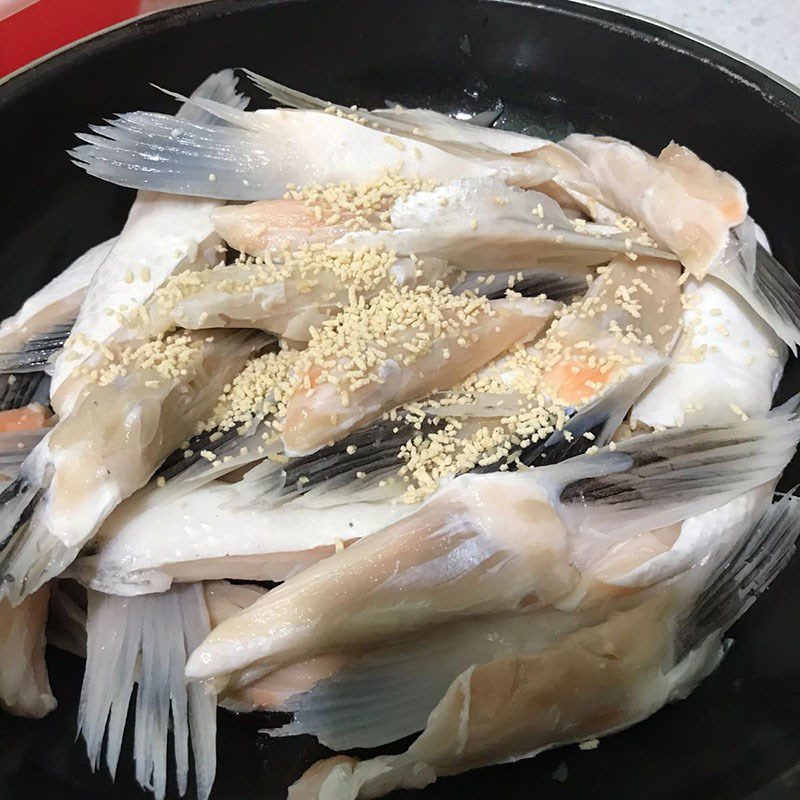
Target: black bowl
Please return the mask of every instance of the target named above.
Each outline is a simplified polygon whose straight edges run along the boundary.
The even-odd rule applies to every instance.
[[[738,59],[679,33],[596,6],[549,0],[543,3],[479,0],[220,0],[196,7],[158,14],[96,36],[47,59],[7,80],[0,89],[0,133],[4,202],[0,258],[6,277],[2,314],[11,313],[21,301],[91,245],[119,231],[133,194],[90,178],[70,164],[65,151],[76,143],[72,133],[116,112],[142,108],[171,111],[175,107],[148,82],[188,93],[209,71],[242,64],[320,96],[377,107],[387,99],[449,111],[481,111],[501,100],[506,110],[501,125],[558,137],[575,130],[616,135],[655,152],[674,138],[714,164],[735,174],[748,188],[753,216],[766,228],[778,257],[796,275],[800,269],[800,98],[795,90]],[[800,637],[796,634],[800,591],[800,561],[796,560],[732,632],[736,643],[720,668],[691,697],[626,732],[603,740],[595,752],[564,748],[518,764],[495,767],[441,781],[418,796],[432,798],[486,797],[559,799],[738,800],[800,797]],[[61,707],[42,722],[0,718],[0,798],[100,799],[144,798],[132,778],[129,743],[115,784],[103,773],[92,775],[74,734],[82,664],[75,658],[51,652],[51,675]],[[284,797],[286,788],[323,750],[310,739],[268,740],[256,733],[264,720],[220,713],[219,770],[213,798],[242,800]],[[792,361],[780,392],[800,389],[796,363]],[[798,482],[797,468],[784,484]]]

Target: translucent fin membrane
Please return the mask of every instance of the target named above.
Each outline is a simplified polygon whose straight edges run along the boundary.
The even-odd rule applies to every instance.
[[[205,99],[235,109],[242,110],[246,108],[249,103],[249,96],[236,92],[238,81],[232,69],[225,69],[211,75],[199,85],[192,95],[192,99]],[[219,125],[219,118],[191,102],[187,101],[183,103],[181,107],[175,116],[180,119],[201,124]]]
[[[77,134],[86,143],[70,152],[74,162],[89,173],[123,186],[204,196],[222,196],[210,189],[220,189],[237,169],[250,170],[260,158],[268,158],[268,154],[254,146],[253,134],[226,129],[222,120],[194,102],[185,102],[175,116],[142,112],[121,115],[106,126],[89,126],[94,134]],[[245,108],[250,99],[236,92],[237,81],[232,70],[228,69],[212,75],[193,93],[192,100],[207,101],[235,110]],[[234,180],[237,191],[243,190],[242,175],[237,174]],[[188,190],[188,185],[197,183],[203,187],[209,187],[208,191]],[[255,193],[241,199],[260,199],[259,187],[252,187]],[[181,181],[174,177],[175,166],[181,168]],[[208,178],[219,175],[219,184]]]
[[[94,134],[77,134],[86,143],[70,151],[74,163],[89,174],[122,186],[176,194],[244,200],[256,200],[277,196],[278,186],[259,180],[258,175],[266,175],[271,156],[256,133],[193,123],[168,115],[145,112],[133,112],[121,115],[105,126],[90,126]]]
[[[0,374],[0,411],[21,408],[33,402],[40,400],[47,402],[47,393],[51,378],[43,372],[25,372]]]
[[[74,320],[54,326],[51,330],[36,334],[25,343],[19,351],[0,353],[0,372],[11,372],[16,373],[43,370],[56,354],[60,351],[71,332]]]
[[[446,692],[453,679],[473,664],[484,663],[509,650],[531,653],[542,649],[575,630],[596,623],[607,611],[603,609],[590,612],[560,612],[549,610],[481,617],[451,623],[366,653],[338,673],[317,683],[311,690],[291,697],[281,709],[293,712],[293,721],[266,734],[280,736],[310,733],[331,749],[342,750],[357,747],[376,747],[422,730],[430,713]]]
[[[571,460],[568,466],[572,471],[595,470],[596,477],[571,478],[566,464],[546,468],[558,482],[564,480],[560,497],[566,519],[576,529],[588,529],[615,538],[658,528],[720,506],[737,494],[776,478],[794,454],[800,434],[795,398],[765,418],[712,427],[682,428],[636,437],[617,444],[614,453],[608,450]]]
[[[134,742],[137,781],[159,800],[166,795],[169,727],[172,719],[173,753],[179,794],[186,794],[188,782],[188,743],[191,735],[194,757],[198,799],[206,800],[210,792],[215,770],[216,697],[199,685],[187,686],[183,674],[187,656],[202,640],[210,628],[201,583],[177,586],[162,594],[127,598],[89,591],[87,634],[87,661],[79,710],[79,731],[83,735],[92,769],[98,769],[105,739],[105,760],[112,778],[116,773],[133,686],[137,683]]]
[[[748,219],[731,231],[731,239],[724,253],[713,263],[710,273],[724,281],[735,290],[795,353],[800,342],[800,286],[781,264],[760,243],[756,243],[755,226],[752,219]]]
[[[767,588],[788,563],[794,553],[800,530],[800,499],[788,493],[765,512],[752,534],[743,538],[741,544],[714,573],[686,619],[681,622],[677,641],[678,660],[700,645],[705,638],[717,631],[724,632],[738,620]]]

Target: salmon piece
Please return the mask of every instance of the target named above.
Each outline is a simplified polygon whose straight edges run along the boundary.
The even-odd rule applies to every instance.
[[[46,426],[52,415],[48,408],[37,403],[33,403],[21,408],[0,411],[0,433],[20,431],[36,430]]]

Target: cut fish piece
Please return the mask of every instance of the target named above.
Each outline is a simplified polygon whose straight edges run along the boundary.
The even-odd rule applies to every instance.
[[[335,552],[336,548],[380,529],[413,511],[413,506],[394,503],[355,503],[316,510],[290,505],[274,507],[244,505],[238,486],[215,482],[183,495],[162,500],[160,488],[141,493],[119,506],[100,529],[93,554],[79,557],[68,573],[93,588],[122,595],[130,595],[165,591],[171,583],[226,578],[243,580],[280,581]]]
[[[118,363],[112,362],[99,376],[87,397],[42,440],[24,463],[18,479],[2,494],[3,535],[0,544],[0,564],[6,591],[16,602],[65,568],[117,504],[145,484],[164,458],[209,415],[222,389],[261,343],[260,334],[241,332],[220,332],[205,338],[198,334],[178,334],[133,350]]]
[[[381,248],[330,251],[309,249],[307,245],[302,250],[283,254],[267,264],[236,264],[175,275],[155,293],[147,308],[145,331],[150,335],[156,335],[177,326],[189,330],[230,327],[262,329],[296,342],[308,341],[312,327],[318,327],[348,304],[361,297],[369,299],[390,286],[434,285],[452,272],[446,263],[434,258],[413,261],[408,258],[399,259],[392,253]]]
[[[672,254],[639,243],[616,227],[569,219],[555,201],[540,192],[510,186],[497,176],[486,178],[468,178],[448,183],[428,191],[417,191],[393,204],[390,215],[391,229],[374,232],[357,231],[345,234],[339,241],[348,246],[382,245],[398,253],[442,258],[462,268],[495,271],[546,268],[571,274],[608,261],[615,255],[626,253],[673,258]],[[498,283],[506,283],[501,273]]]
[[[404,176],[445,181],[461,177],[491,175],[498,168],[450,153],[428,144],[387,134],[346,117],[314,111],[266,110],[239,113],[217,103],[195,100],[199,107],[218,115],[232,126],[225,128],[174,119],[166,115],[140,111],[120,115],[107,126],[93,126],[94,134],[78,134],[85,143],[71,152],[76,164],[91,174],[111,182],[139,189],[229,200],[261,200],[282,198],[289,184],[299,185],[350,182],[358,185],[377,178],[388,168]],[[521,161],[516,166],[518,179],[524,176],[533,184],[552,173],[550,167]]]
[[[373,421],[383,413],[441,387],[451,386],[518,341],[533,338],[541,331],[556,308],[553,302],[529,299],[485,301],[420,287],[417,291],[389,290],[380,294],[370,303],[351,307],[313,339],[300,361],[308,366],[299,388],[287,401],[282,436],[287,455],[308,454],[346,435],[350,430]]]
[[[347,800],[381,796],[396,788],[421,788],[444,776],[489,764],[531,757],[554,746],[618,731],[652,714],[667,702],[683,698],[719,663],[724,653],[722,634],[764,590],[786,564],[800,532],[800,508],[795,497],[773,505],[763,517],[754,536],[715,571],[707,570],[703,590],[682,598],[669,588],[654,594],[630,610],[613,613],[605,622],[569,634],[545,650],[531,654],[509,654],[463,671],[431,714],[424,733],[403,753],[363,761],[340,756],[315,764],[289,791],[290,800]]]
[[[129,313],[148,299],[167,277],[177,271],[215,263],[214,250],[220,241],[212,226],[210,214],[220,204],[210,201],[143,193],[134,202],[122,232],[92,278],[68,344],[55,363],[51,393],[53,407],[62,417],[73,407],[86,384],[86,377],[97,365],[99,351],[103,348],[137,339],[139,331],[128,324]],[[235,92],[236,82],[231,69],[210,76],[193,94],[194,98],[207,97],[236,108],[249,101]],[[213,124],[216,120],[190,104],[185,104],[174,117],[164,115],[173,125],[205,122]]]
[[[607,608],[586,611],[565,612],[543,609],[467,619],[450,623],[368,652],[320,657],[330,675],[317,671],[318,659],[281,668],[237,692],[237,696],[244,695],[261,709],[277,709],[293,713],[293,720],[280,728],[264,730],[271,736],[312,734],[333,750],[379,746],[423,730],[428,717],[455,678],[469,666],[486,662],[509,652],[535,653],[545,649],[569,633],[603,621],[609,613]],[[277,682],[269,679],[282,673],[296,680],[284,680],[282,695],[275,691]]]
[[[217,627],[187,663],[187,674],[195,678],[226,674],[253,664],[271,667],[345,649],[374,645],[420,628],[464,616],[495,613],[555,602],[577,586],[580,577],[616,544],[639,533],[669,525],[720,505],[743,491],[775,478],[792,456],[800,431],[792,406],[766,419],[713,428],[684,429],[635,438],[593,456],[583,456],[557,465],[514,474],[460,476],[414,514],[301,572],[239,615]]]
[[[474,373],[462,384],[424,399],[410,410],[399,409],[394,418],[362,426],[338,442],[308,455],[289,459],[287,463],[264,462],[249,473],[240,484],[243,494],[253,503],[297,500],[304,506],[321,507],[360,500],[373,501],[401,497],[417,502],[437,489],[441,482],[466,471],[492,472],[510,466],[553,463],[607,443],[634,402],[663,367],[679,327],[680,311],[679,267],[673,263],[642,258],[633,263],[617,258],[595,278],[584,298],[571,304],[537,342],[513,349]]]
[[[571,134],[561,144],[581,159],[589,178],[600,190],[602,199],[620,212],[642,222],[651,236],[677,255],[686,268],[698,278],[703,278],[727,244],[730,229],[744,221],[747,214],[746,194],[741,185],[729,174],[715,170],[687,148],[671,143],[655,158],[626,142],[609,137],[597,137],[584,134]]]
[[[794,351],[800,341],[800,286],[762,246],[757,249],[754,224],[747,214],[745,191],[736,180],[726,173],[715,170],[686,148],[673,143],[663,150],[657,159],[627,143],[611,138],[572,134],[562,144],[583,161],[570,164],[558,180],[564,185],[588,179],[590,184],[582,189],[593,194],[597,205],[588,212],[596,219],[606,219],[606,204],[642,222],[656,241],[676,253],[691,274],[701,280],[708,274],[721,279],[739,293]],[[547,147],[536,153],[542,158]]]
[[[765,414],[771,406],[773,396],[781,377],[787,353],[785,347],[778,337],[734,291],[715,278],[709,277],[701,282],[691,279],[684,284],[684,305],[681,337],[666,368],[633,407],[631,417],[634,423],[672,427],[684,424],[714,424],[724,420]]]
[[[29,596],[20,605],[13,607],[7,599],[0,600],[0,708],[18,716],[41,718],[56,708],[57,703],[50,688],[45,660],[45,628],[50,590],[48,585]]]

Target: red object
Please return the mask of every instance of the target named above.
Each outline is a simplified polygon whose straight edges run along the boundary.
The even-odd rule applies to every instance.
[[[5,75],[52,51],[102,29],[135,16],[139,13],[140,0],[40,0],[0,20],[0,76]],[[3,6],[0,0],[0,13]]]

